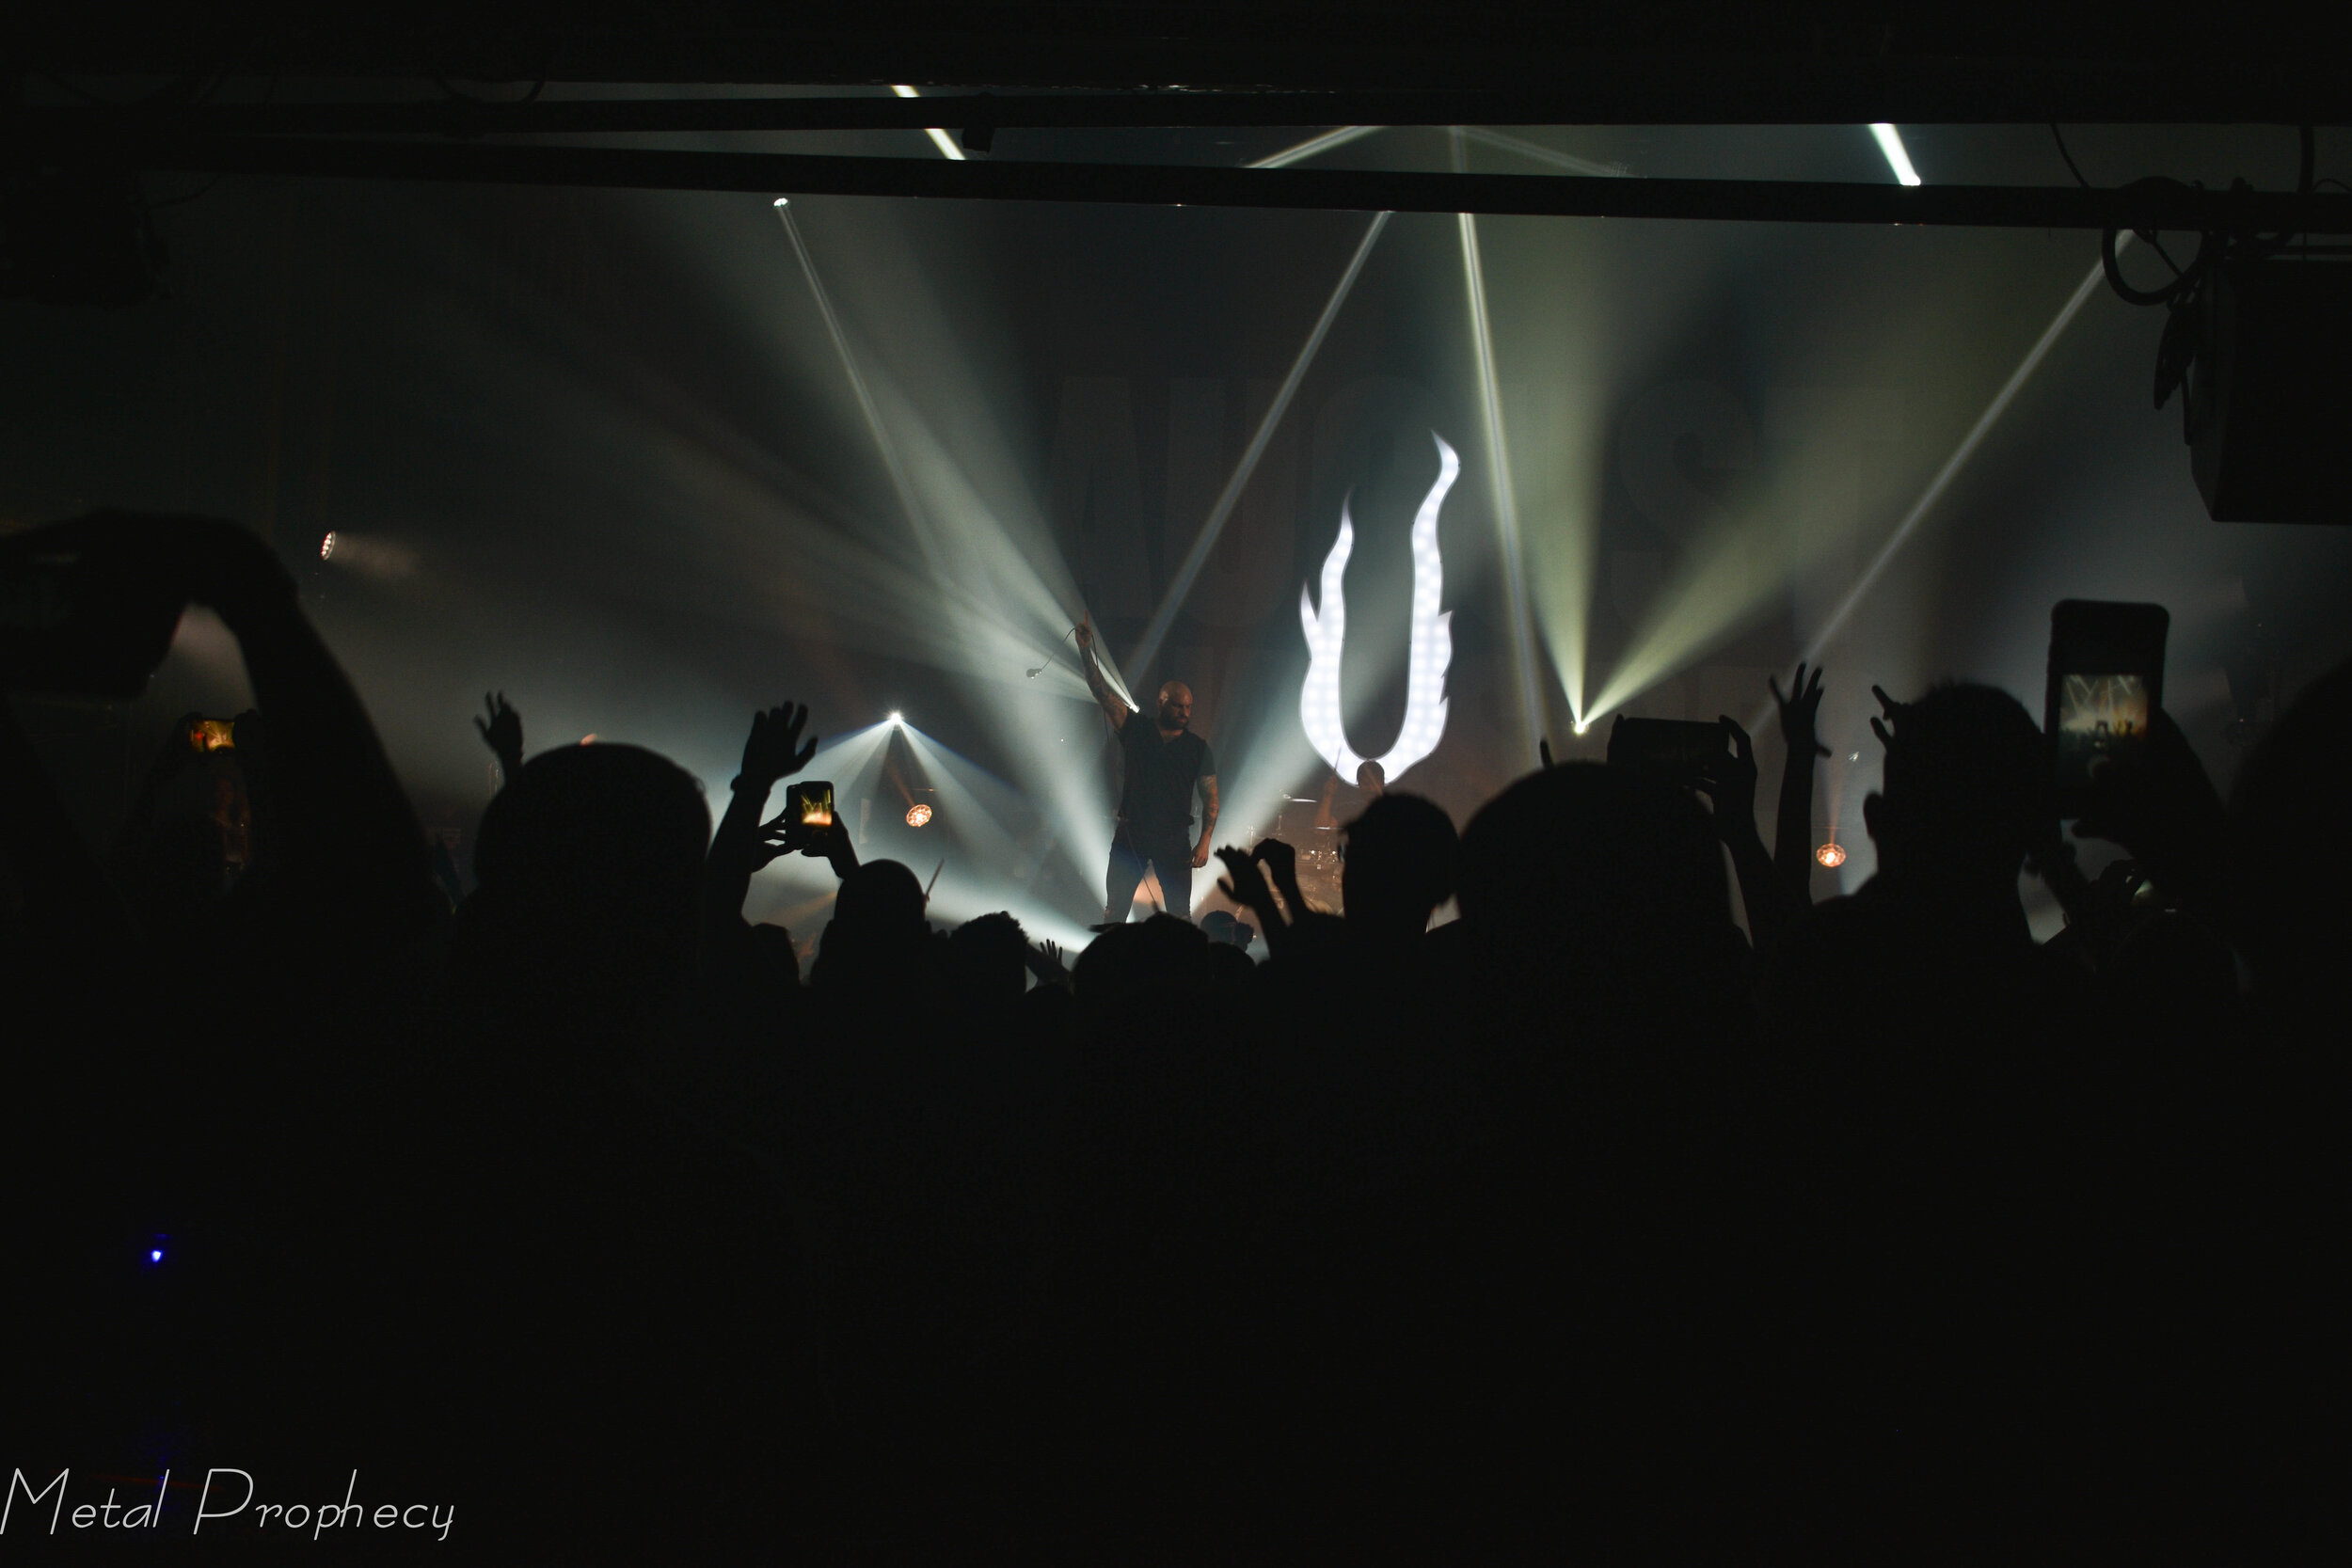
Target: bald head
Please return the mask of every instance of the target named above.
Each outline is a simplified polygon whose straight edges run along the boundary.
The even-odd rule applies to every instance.
[[[1164,731],[1182,731],[1188,727],[1194,698],[1188,687],[1182,682],[1170,680],[1163,685],[1158,693],[1157,722]]]

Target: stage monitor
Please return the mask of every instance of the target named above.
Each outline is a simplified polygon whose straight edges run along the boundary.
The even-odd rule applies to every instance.
[[[2352,258],[2302,258],[2290,251],[2279,257],[2227,262],[2200,302],[2201,339],[2190,379],[2187,428],[2193,477],[2215,521],[2352,524],[2352,468],[2345,456],[2352,440]]]

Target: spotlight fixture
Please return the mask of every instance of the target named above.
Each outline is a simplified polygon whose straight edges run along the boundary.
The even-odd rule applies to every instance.
[[[905,821],[909,826],[918,828],[925,826],[932,819],[932,808],[927,803],[918,802],[911,806],[906,813]]]
[[[1848,857],[1846,851],[1833,838],[1817,848],[1814,858],[1822,867],[1834,869],[1842,864]]]
[[[320,560],[325,561],[330,560],[337,545],[337,533],[331,531],[325,534],[320,546]]]
[[[1590,721],[1585,720],[1579,720],[1574,722],[1572,727],[1574,735],[1582,736],[1588,733],[1590,726]]]
[[[894,725],[899,725],[903,723],[902,714],[897,710],[893,710],[888,715],[888,721]]]

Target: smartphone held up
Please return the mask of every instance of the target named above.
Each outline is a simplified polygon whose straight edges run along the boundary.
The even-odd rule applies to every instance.
[[[2054,606],[2045,693],[2045,732],[2051,746],[2058,810],[2062,818],[2084,816],[2099,780],[2114,768],[2130,764],[2145,746],[2154,714],[2161,705],[2169,612],[2157,605],[2067,600]]]
[[[1619,717],[1612,723],[1605,763],[1662,783],[1697,787],[1708,777],[1711,769],[1729,753],[1729,742],[1724,727],[1716,722]]]
[[[833,782],[818,780],[794,781],[787,788],[786,820],[793,825],[802,840],[801,852],[813,857],[823,856],[826,832],[834,823],[834,795]]]

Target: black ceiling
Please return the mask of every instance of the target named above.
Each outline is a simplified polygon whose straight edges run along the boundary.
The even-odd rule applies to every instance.
[[[263,7],[209,6],[163,17],[97,4],[11,27],[19,70],[74,77],[396,79],[530,84],[547,82],[973,86],[1061,89],[1163,87],[1507,91],[1549,101],[1554,122],[2159,121],[2352,121],[2352,21],[2342,7],[2058,6],[2013,1],[1905,7],[1671,0],[1662,4],[1459,4],[1258,0],[1220,4],[939,5],[877,2],[856,5],[338,6],[330,15],[288,20]]]

